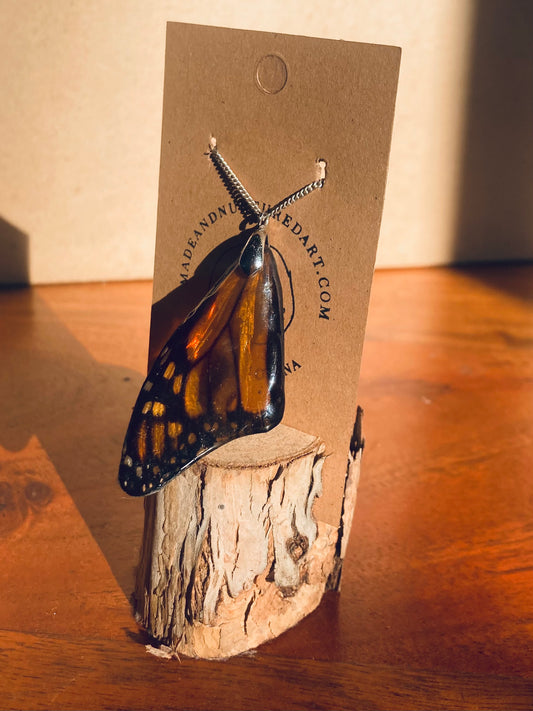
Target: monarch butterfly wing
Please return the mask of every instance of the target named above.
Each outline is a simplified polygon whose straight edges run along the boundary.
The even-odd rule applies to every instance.
[[[249,276],[229,327],[236,354],[237,379],[239,387],[239,413],[242,424],[242,434],[265,432],[278,425],[283,416],[285,402],[284,395],[282,293],[274,257],[267,241],[265,241],[262,268]]]
[[[253,235],[244,249],[239,262],[174,333],[160,353],[140,391],[126,435],[119,472],[119,482],[128,495],[142,496],[158,490],[189,465],[217,447],[239,436],[267,431],[281,420],[284,406],[283,383],[283,331],[281,325],[281,291],[275,263],[269,248],[263,244],[260,267],[251,271],[245,258],[257,244]]]

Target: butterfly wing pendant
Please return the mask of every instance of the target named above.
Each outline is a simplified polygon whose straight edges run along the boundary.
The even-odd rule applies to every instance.
[[[269,431],[282,420],[284,409],[283,330],[282,292],[276,265],[264,227],[257,227],[248,239],[237,262],[213,288],[173,334],[161,351],[139,393],[125,438],[118,479],[124,491],[133,496],[144,496],[159,490],[173,478],[210,451],[238,437]]]

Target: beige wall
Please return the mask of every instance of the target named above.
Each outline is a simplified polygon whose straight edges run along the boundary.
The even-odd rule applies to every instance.
[[[248,0],[179,2],[156,0],[0,0],[0,82],[2,102],[0,117],[0,280],[11,281],[27,277],[35,283],[151,277],[155,234],[164,53],[165,21],[172,20],[398,45],[404,48],[389,176],[378,261],[379,266],[442,264],[458,259],[533,257],[531,183],[533,179],[531,50],[527,32],[533,3],[510,0],[334,0],[274,0],[252,3]]]

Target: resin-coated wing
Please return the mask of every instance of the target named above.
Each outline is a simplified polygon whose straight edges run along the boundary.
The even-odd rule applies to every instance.
[[[119,483],[129,495],[143,496],[161,489],[167,482],[205,454],[237,437],[270,430],[281,421],[284,409],[282,296],[276,265],[263,228],[257,228],[248,240],[237,263],[208,294],[171,337],[157,358],[139,394],[126,435],[119,472]]]

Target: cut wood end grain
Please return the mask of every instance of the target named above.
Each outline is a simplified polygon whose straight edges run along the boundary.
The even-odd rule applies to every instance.
[[[320,449],[322,442],[320,438],[283,425],[279,425],[269,432],[241,438],[232,441],[206,456],[205,460],[210,466],[228,469],[236,469],[264,467],[286,462],[288,455],[295,459],[309,454]]]

